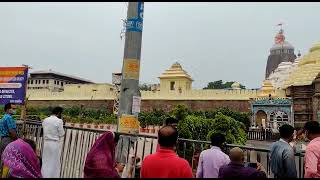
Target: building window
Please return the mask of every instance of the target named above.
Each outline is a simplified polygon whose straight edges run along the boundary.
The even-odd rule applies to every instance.
[[[62,81],[61,84],[62,87],[64,85]]]
[[[31,84],[33,84],[33,80],[31,80]]]
[[[173,81],[174,82],[170,82],[170,90],[175,90],[175,82]]]
[[[55,86],[56,84],[56,79],[54,82]]]
[[[45,84],[45,80],[43,80],[43,84]]]
[[[46,80],[46,84],[49,84],[49,80]]]
[[[61,82],[57,81],[57,85],[59,85],[59,83]]]

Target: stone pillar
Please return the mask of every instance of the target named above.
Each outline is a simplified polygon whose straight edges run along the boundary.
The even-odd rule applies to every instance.
[[[314,121],[318,121],[318,111],[320,111],[320,73],[319,73],[313,82],[314,86],[313,85],[314,89],[314,95],[312,97],[312,107],[313,119]]]
[[[267,115],[266,124],[267,129],[270,125],[271,128],[270,119],[270,112],[266,112]]]
[[[256,124],[256,113],[254,111],[251,119],[253,119],[251,121],[251,125],[254,125],[255,128]]]

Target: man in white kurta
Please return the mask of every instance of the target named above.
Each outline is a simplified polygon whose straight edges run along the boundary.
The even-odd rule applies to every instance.
[[[58,107],[53,110],[53,115],[52,115],[44,120],[42,124],[43,128],[43,133],[44,143],[42,157],[42,165],[41,172],[43,177],[46,178],[59,178],[60,176],[61,163],[60,162],[62,146],[62,143],[64,135],[65,134],[63,126],[63,122],[61,118],[62,111],[63,109],[59,107]]]

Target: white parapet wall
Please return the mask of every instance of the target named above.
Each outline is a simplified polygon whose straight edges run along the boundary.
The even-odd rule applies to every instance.
[[[141,95],[143,100],[248,100],[252,98],[256,98],[261,97],[261,90],[191,90],[189,91],[185,91],[180,93],[175,91],[170,92],[152,91],[141,91]],[[75,86],[74,91],[70,89],[62,92],[51,92],[48,90],[28,90],[27,93],[28,100],[113,100],[116,98],[114,90],[111,90],[110,87],[106,88],[101,88],[95,91],[89,88],[76,88]],[[285,97],[285,90],[274,90],[270,93],[275,97]]]
[[[262,93],[258,90],[245,90],[241,89],[243,90],[194,90],[186,91],[181,93],[177,92],[164,92],[158,91],[154,92],[150,91],[142,91],[141,93],[142,99],[149,100],[203,100],[248,100],[252,98],[257,98]],[[285,97],[285,91],[281,90],[274,90],[272,93],[273,96],[278,97]]]

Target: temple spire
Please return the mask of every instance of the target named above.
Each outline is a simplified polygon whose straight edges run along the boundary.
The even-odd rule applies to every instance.
[[[280,27],[280,29],[276,36],[275,37],[275,44],[283,44],[285,40],[284,32],[282,27],[283,23],[280,23],[276,25]]]

